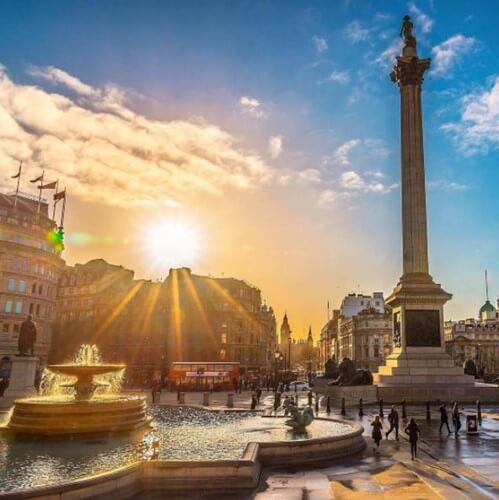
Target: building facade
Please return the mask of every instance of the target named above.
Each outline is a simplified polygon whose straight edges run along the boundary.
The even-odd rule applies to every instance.
[[[357,315],[361,311],[367,309],[373,309],[380,313],[385,313],[385,308],[383,292],[375,292],[371,295],[357,294],[352,293],[345,296],[341,304],[340,311],[340,316],[347,318]]]
[[[445,343],[447,352],[451,355],[454,361],[457,366],[463,366],[467,360],[473,360],[478,372],[488,376],[499,375],[499,299],[497,302],[497,307],[494,307],[488,299],[479,311],[479,319],[472,318],[458,321],[449,321],[445,322],[444,333]]]
[[[352,317],[346,317],[340,316],[338,323],[338,348],[339,360],[347,357],[354,360],[357,368],[365,368],[375,372],[380,365],[384,364],[386,357],[392,352],[392,323],[390,311],[381,312],[373,307],[362,310]]]
[[[18,341],[20,325],[30,313],[37,326],[37,339],[35,345],[35,355],[40,357],[41,365],[46,363],[49,352],[56,315],[56,306],[58,282],[65,265],[61,255],[63,248],[54,244],[49,236],[57,230],[57,225],[49,216],[47,202],[25,194],[13,195],[0,194],[0,357],[8,357],[18,353]]]
[[[241,374],[260,373],[272,370],[272,361],[276,348],[276,324],[273,309],[262,303],[260,290],[242,280],[233,278],[217,278],[193,274],[189,268],[171,269],[164,285],[168,314],[168,360],[173,361],[232,361],[240,363]]]
[[[330,357],[334,357],[337,361],[339,353],[338,346],[338,322],[340,315],[340,310],[333,310],[332,318],[322,327],[319,342],[319,364],[322,368]]]

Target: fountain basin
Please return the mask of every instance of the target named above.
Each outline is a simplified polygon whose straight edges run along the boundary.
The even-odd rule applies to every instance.
[[[4,429],[19,434],[43,436],[93,434],[126,432],[141,428],[149,422],[146,415],[146,406],[145,399],[141,397],[118,396],[114,397],[95,398],[87,401],[76,401],[72,399],[54,398],[33,398],[16,400],[9,421]]]

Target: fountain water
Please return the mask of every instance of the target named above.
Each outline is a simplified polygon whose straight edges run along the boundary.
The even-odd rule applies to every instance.
[[[124,395],[119,392],[120,381],[125,368],[122,364],[103,364],[96,345],[83,345],[72,363],[49,365],[44,375],[41,386],[41,397],[16,400],[9,420],[4,428],[16,433],[35,435],[72,435],[94,433],[103,433],[135,430],[147,424],[145,399],[143,397]]]

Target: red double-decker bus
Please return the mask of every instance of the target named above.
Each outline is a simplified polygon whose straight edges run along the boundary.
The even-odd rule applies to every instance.
[[[234,385],[238,380],[240,375],[240,362],[172,362],[168,377],[171,385],[178,389],[187,391],[206,390],[230,390],[235,388]]]

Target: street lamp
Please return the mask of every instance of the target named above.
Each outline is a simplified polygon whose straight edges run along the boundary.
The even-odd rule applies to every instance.
[[[290,373],[291,369],[291,347],[292,341],[291,337],[288,337],[288,370]]]

